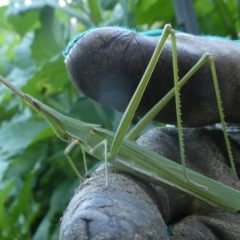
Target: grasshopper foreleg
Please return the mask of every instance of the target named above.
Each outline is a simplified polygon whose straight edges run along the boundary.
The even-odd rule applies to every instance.
[[[107,141],[106,139],[104,140],[91,149],[89,153],[94,155],[95,153],[96,155],[97,151],[100,151],[100,154],[103,154],[103,157],[105,161],[105,175],[106,183],[105,187],[107,188],[109,183],[108,170],[108,152],[107,145]]]
[[[64,152],[68,161],[76,174],[80,180],[80,181],[84,182],[84,179],[79,172],[72,161],[69,155],[69,154],[74,147],[80,143],[79,140],[75,139],[74,139],[66,149]],[[85,154],[83,155],[84,157],[84,162],[86,168],[86,163]]]

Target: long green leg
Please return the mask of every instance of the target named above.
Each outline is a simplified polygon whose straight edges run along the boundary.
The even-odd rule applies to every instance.
[[[181,161],[182,163],[184,175],[186,181],[191,182],[186,171],[186,164],[184,147],[183,132],[181,121],[181,106],[179,89],[178,80],[178,73],[177,56],[176,39],[175,34],[173,30],[171,30],[172,47],[172,51],[173,71],[174,79],[175,95],[176,109],[177,123],[179,140],[180,150]]]
[[[110,152],[109,157],[112,158],[116,156],[118,152],[124,138],[134,115],[137,107],[138,106],[142,96],[148,83],[152,73],[159,58],[165,43],[169,35],[173,36],[172,37],[172,48],[173,54],[172,52],[173,64],[174,75],[175,91],[176,99],[177,119],[179,135],[180,151],[184,174],[186,181],[191,182],[186,172],[186,166],[184,153],[183,134],[181,123],[180,100],[179,96],[178,75],[177,60],[176,41],[175,34],[170,25],[166,25],[164,29],[159,42],[155,50],[147,68],[126,110],[123,117],[115,136]],[[202,186],[195,184],[200,187]]]
[[[173,96],[176,95],[177,124],[178,125],[179,137],[181,159],[184,171],[184,174],[186,181],[191,182],[188,177],[186,173],[185,158],[184,153],[183,134],[181,124],[180,100],[179,95],[179,88],[182,87],[178,82],[177,56],[176,47],[176,39],[175,34],[170,25],[166,25],[164,29],[160,40],[158,45],[155,50],[153,55],[141,81],[130,102],[126,111],[125,112],[116,134],[110,151],[110,157],[114,157],[118,152],[121,144],[129,126],[137,107],[150,78],[152,72],[160,55],[166,40],[170,33],[171,34],[172,40],[172,52],[174,75],[174,79],[175,85],[173,95],[171,92],[167,97],[172,94]],[[217,84],[217,80],[215,68],[214,63],[212,64],[209,57],[206,53],[200,60],[191,70],[185,77],[185,79],[182,79],[182,85],[186,83],[189,78],[204,64],[209,61],[211,68],[215,87]],[[224,135],[227,146],[227,148],[234,174],[236,175],[236,172],[231,152],[230,144],[225,129],[226,129],[222,111],[221,102],[219,92],[220,91],[216,89],[217,100],[218,104],[221,121],[223,127]],[[144,119],[145,123],[148,123],[150,118],[154,118],[152,116],[147,114]],[[131,133],[126,137],[130,139],[139,131],[134,130],[136,132],[129,132]],[[156,111],[156,108],[153,108],[152,111]],[[135,129],[138,129],[139,124]],[[154,113],[157,114],[159,111]],[[164,100],[166,101],[166,97]]]
[[[90,154],[97,154],[98,150],[100,155],[103,153],[104,154],[103,157],[105,160],[105,173],[106,183],[105,187],[107,188],[109,183],[108,170],[108,152],[107,145],[107,141],[106,139],[104,140],[95,146],[95,147],[90,150]],[[105,151],[102,151],[103,150]]]
[[[86,158],[86,152],[82,146],[81,144],[80,144],[83,156],[84,161],[85,175],[88,174],[88,170]]]
[[[164,29],[159,42],[154,52],[147,68],[134,94],[123,116],[118,128],[111,147],[109,155],[110,158],[114,158],[118,153],[120,147],[128,129],[136,110],[138,106],[144,91],[147,85],[151,75],[153,71],[161,53],[166,40],[171,30],[171,25],[167,24]]]
[[[174,97],[175,93],[175,87],[173,87],[154,107],[142,118],[141,119],[129,132],[126,136],[127,139],[132,140],[136,139],[136,138],[141,131],[145,128],[148,123],[154,119],[154,118],[170,100]],[[207,62],[208,62],[208,54],[204,54],[200,59],[190,70],[178,83],[180,89],[181,88],[182,88],[195,73]]]
[[[231,148],[229,139],[227,134],[226,127],[226,123],[225,123],[223,110],[219,87],[217,77],[215,65],[213,58],[209,56],[209,61],[212,73],[215,90],[217,101],[221,123],[225,141],[227,148],[228,154],[233,172],[234,176],[235,176],[237,181],[238,181],[238,178],[234,161]]]
[[[70,145],[66,148],[65,152],[64,152],[69,163],[80,180],[81,181],[82,181],[83,183],[84,179],[79,172],[72,161],[69,155],[69,154],[74,147],[79,144],[79,140],[76,139],[72,141]]]
[[[170,34],[172,38],[172,53],[174,74],[174,78],[175,86],[149,111],[127,135],[126,138],[130,140],[134,140],[137,136],[144,128],[160,111],[171,99],[174,95],[179,96],[179,89],[184,86],[191,77],[205,64],[209,62],[211,69],[215,90],[219,113],[223,131],[228,153],[228,154],[233,172],[237,179],[238,179],[234,162],[233,158],[230,144],[226,129],[226,124],[224,120],[224,116],[223,111],[220,94],[215,66],[214,61],[208,54],[204,54],[200,59],[181,80],[177,83],[178,79],[177,64],[176,39],[173,29]],[[181,116],[180,107],[180,99],[176,96],[177,120],[178,126],[180,147],[182,164],[183,164],[185,178],[189,181],[187,174],[186,176],[185,166],[184,147],[182,133],[181,121],[180,114]]]
[[[69,163],[78,177],[83,183],[84,179],[77,169],[72,160],[70,156],[69,155],[72,150],[76,145],[80,145],[82,152],[84,163],[85,172],[85,176],[87,175],[88,171],[87,163],[86,158],[86,152],[83,147],[80,141],[76,139],[72,141],[70,145],[66,148],[65,152],[64,152]]]

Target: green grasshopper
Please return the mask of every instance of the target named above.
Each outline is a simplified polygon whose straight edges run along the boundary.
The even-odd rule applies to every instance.
[[[85,152],[101,160],[105,161],[106,185],[108,185],[108,172],[107,163],[110,162],[117,168],[144,180],[166,187],[178,190],[192,195],[214,206],[230,212],[236,212],[240,210],[240,192],[220,183],[195,172],[185,167],[180,111],[178,109],[178,122],[181,151],[183,166],[153,152],[138,146],[135,142],[131,141],[137,134],[159,111],[174,95],[179,96],[179,90],[202,65],[209,61],[211,66],[216,88],[216,92],[218,92],[217,80],[213,61],[208,55],[204,55],[194,67],[178,82],[176,43],[175,34],[170,25],[166,25],[158,45],[156,49],[141,81],[123,117],[116,134],[112,132],[102,128],[98,125],[86,123],[66,116],[47,106],[38,100],[29,95],[25,94],[21,91],[13,86],[2,77],[0,77],[0,81],[9,88],[16,94],[24,100],[47,120],[54,131],[59,138],[70,143],[68,147],[65,151],[66,156],[79,178],[83,181],[83,177],[80,175],[70,159],[69,154],[74,146],[80,144],[85,157]],[[166,40],[171,33],[173,45],[173,61],[175,86],[140,122],[125,138],[125,135],[154,68],[156,62],[160,55]],[[221,117],[223,129],[225,129],[223,114]],[[228,150],[231,156],[230,145],[225,135],[228,146]],[[177,106],[179,106],[179,98],[176,96]],[[221,109],[221,102],[218,98],[219,109]],[[235,172],[234,162],[231,158],[233,168]]]

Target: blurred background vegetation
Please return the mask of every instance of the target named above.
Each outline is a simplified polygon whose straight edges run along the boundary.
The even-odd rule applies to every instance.
[[[135,28],[139,31],[164,27],[164,23],[171,23],[175,29],[181,29],[177,21],[173,1],[157,0],[88,0],[53,0],[49,1],[39,0],[14,1],[10,0],[7,4],[0,7],[0,73],[16,86],[31,95],[67,115],[87,122],[101,124],[103,127],[115,131],[121,115],[103,107],[85,97],[75,90],[68,78],[62,55],[62,51],[73,36],[85,30],[93,27],[118,25]],[[55,136],[45,120],[0,84],[0,239],[5,240],[21,239],[28,240],[57,239],[60,219],[79,182],[64,155],[64,150],[67,145]],[[237,39],[240,27],[240,0],[194,0],[193,2],[201,34],[216,35]],[[77,167],[83,174],[83,163],[80,149],[76,149],[70,154]],[[89,163],[92,168],[97,162],[88,157]]]

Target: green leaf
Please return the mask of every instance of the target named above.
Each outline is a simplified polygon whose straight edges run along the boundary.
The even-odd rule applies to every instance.
[[[12,31],[13,29],[10,23],[9,23],[5,14],[7,9],[7,6],[3,6],[1,7],[0,8],[0,17],[1,15],[0,22],[0,27],[1,31],[5,30]]]
[[[43,96],[48,96],[54,93],[63,91],[67,81],[68,81],[68,75],[66,71],[65,66],[63,59],[61,55],[57,58],[53,60],[55,61],[47,61],[42,67],[39,71],[35,72],[35,74],[27,83],[22,89],[25,92],[36,97],[41,99],[43,94],[45,95]]]
[[[98,25],[100,24],[102,20],[100,7],[99,2],[98,0],[89,0],[88,3],[89,9],[91,13],[91,16],[97,26]]]
[[[10,192],[14,185],[14,181],[12,180],[13,181],[8,181],[8,182],[3,184],[3,182],[0,186],[1,191],[0,198],[0,217],[1,215],[0,220],[0,227],[2,230],[4,225],[4,220],[3,216],[5,216],[4,209],[4,205],[9,193],[10,193]]]
[[[47,239],[50,234],[50,230],[52,227],[52,222],[51,220],[56,213],[57,213],[59,206],[65,207],[69,200],[68,196],[73,194],[74,193],[74,189],[79,185],[79,181],[77,180],[74,184],[68,179],[67,179],[60,185],[55,189],[51,197],[50,202],[50,206],[49,210],[45,216],[43,220],[39,226],[33,238],[33,240],[38,240]],[[59,221],[59,220],[60,219],[56,220]]]
[[[9,162],[8,162],[1,160],[0,163],[0,182],[2,180],[6,171],[9,166]],[[0,195],[1,197],[1,193]],[[1,213],[0,215],[1,217]]]
[[[26,11],[21,12],[17,11],[15,11],[16,7],[13,11],[13,8],[10,8],[7,13],[8,20],[9,22],[13,27],[16,32],[22,37],[28,32],[36,28],[39,24],[38,20],[39,18],[39,12],[38,10]]]
[[[62,26],[59,20],[55,17],[54,10],[54,9],[50,7],[46,7],[42,9],[40,14],[41,28],[36,30],[35,33],[35,37],[31,47],[32,51],[32,57],[36,60],[37,64],[41,64],[43,62],[50,60],[57,55],[60,55],[62,51],[65,46],[65,43],[63,35]]]
[[[0,129],[0,149],[1,161],[3,161],[15,155],[20,153],[30,145],[36,136],[42,132],[48,126],[46,122],[46,121],[37,122],[32,120],[28,120],[28,118],[23,119],[18,121],[6,122]]]
[[[161,1],[155,0],[145,1],[141,0],[137,3],[133,0],[130,3],[130,7],[132,10],[136,15],[136,23],[139,24],[148,24],[150,27],[154,22],[158,21],[162,21],[163,22],[163,26],[165,22],[166,23],[172,22],[174,15],[174,10],[172,1]]]
[[[100,7],[101,5],[102,9],[107,10],[112,10],[118,2],[118,0],[100,0]]]
[[[137,14],[141,14],[149,10],[149,8],[156,4],[159,1],[157,0],[151,0],[147,1],[141,0],[137,1],[135,0],[131,0],[130,3],[130,7],[132,11],[137,12],[139,13]]]

